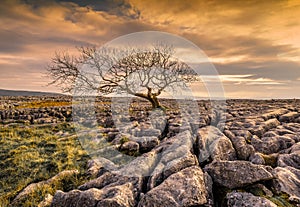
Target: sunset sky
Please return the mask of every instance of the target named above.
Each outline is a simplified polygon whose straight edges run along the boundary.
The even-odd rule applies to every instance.
[[[294,0],[245,0],[241,1],[231,0],[192,0],[188,1],[176,0],[107,0],[99,1],[85,0],[53,1],[31,0],[2,0],[0,6],[0,89],[16,89],[42,91],[54,91],[59,92],[59,88],[45,86],[50,81],[45,75],[45,68],[56,51],[75,51],[75,46],[88,45],[101,45],[120,36],[135,32],[148,31],[158,31],[167,32],[181,36],[194,43],[205,52],[214,65],[220,75],[227,98],[300,98],[300,0]]]

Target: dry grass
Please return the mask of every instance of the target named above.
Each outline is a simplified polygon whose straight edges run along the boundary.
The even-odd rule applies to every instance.
[[[16,107],[17,109],[28,108],[36,108],[51,107],[68,106],[72,105],[72,102],[60,101],[52,101],[49,100],[45,101],[37,101],[29,102],[25,102]]]
[[[24,199],[15,206],[24,206],[22,207],[36,206],[48,193],[53,195],[56,189],[69,190],[83,183],[85,179],[83,175],[87,161],[89,158],[86,153],[82,148],[76,136],[70,136],[70,139],[57,140],[61,137],[55,134],[60,131],[74,134],[74,129],[68,124],[64,123],[59,125],[40,128],[37,126],[30,127],[24,126],[5,127],[1,126],[0,131],[0,181],[0,207],[7,207],[18,193],[30,184],[49,179],[58,173],[64,170],[71,170],[76,169],[80,172],[78,177],[66,180],[62,182],[58,182],[50,186],[45,186],[38,190],[28,197]]]

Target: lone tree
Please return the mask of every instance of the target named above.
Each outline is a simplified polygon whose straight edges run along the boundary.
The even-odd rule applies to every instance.
[[[74,88],[81,90],[95,90],[104,95],[118,93],[125,93],[145,99],[152,103],[152,108],[162,108],[157,98],[164,90],[178,90],[180,86],[184,86],[186,82],[191,82],[197,80],[197,74],[185,63],[180,61],[172,56],[174,54],[174,50],[172,46],[162,45],[158,45],[148,49],[125,48],[127,49],[105,48],[98,50],[94,47],[81,47],[77,48],[79,52],[79,56],[70,55],[68,52],[58,53],[52,58],[51,62],[47,67],[48,74],[54,80],[49,84],[55,84],[61,87],[64,92],[72,92]]]

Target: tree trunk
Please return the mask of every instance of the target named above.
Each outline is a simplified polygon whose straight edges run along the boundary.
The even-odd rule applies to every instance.
[[[146,99],[152,104],[152,109],[158,109],[156,108],[164,109],[160,104],[158,100],[157,96],[160,95],[161,91],[160,91],[157,93],[152,93],[152,89],[149,87],[147,87],[148,91],[147,94],[141,93],[130,93],[132,94],[139,97]],[[128,91],[131,92],[131,90]]]
[[[152,108],[155,109],[159,108],[163,108],[160,104],[158,100],[157,96],[154,95],[149,93],[147,95],[142,93],[134,93],[136,94],[132,94],[134,95],[138,97],[139,97],[143,98],[147,100],[152,104]]]
[[[153,109],[160,108],[161,108],[161,106],[156,96],[151,96],[151,98],[150,96],[148,100],[151,102],[152,106]]]

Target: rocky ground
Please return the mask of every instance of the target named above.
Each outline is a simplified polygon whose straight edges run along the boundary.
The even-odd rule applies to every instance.
[[[87,115],[83,116],[76,115],[76,122],[81,126],[77,133],[82,137],[81,144],[88,152],[92,159],[88,163],[87,175],[92,179],[75,189],[65,192],[59,190],[46,198],[40,205],[56,207],[77,206],[95,207],[110,206],[187,206],[227,206],[231,207],[250,206],[300,206],[300,100],[226,100],[226,108],[217,101],[198,101],[196,107],[185,100],[177,102],[173,100],[163,100],[162,104],[166,106],[166,110],[151,111],[148,104],[139,100],[133,100],[127,114],[120,106],[111,109],[111,99],[97,99],[96,112],[93,117]],[[34,108],[19,107],[28,100],[20,99],[3,99],[0,114],[2,126],[18,123],[30,125],[51,124],[75,120],[71,105]],[[92,132],[96,135],[87,143],[83,135],[88,132]],[[84,106],[78,106],[76,113],[85,114]],[[24,195],[32,186],[22,191],[15,199]],[[60,101],[67,102],[71,99],[60,97]],[[43,182],[51,183],[51,179]]]

